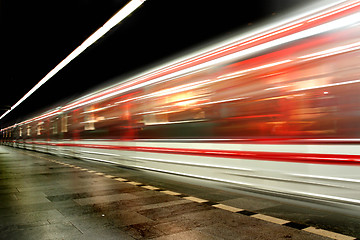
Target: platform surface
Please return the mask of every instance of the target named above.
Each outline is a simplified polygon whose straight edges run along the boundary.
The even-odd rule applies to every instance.
[[[259,239],[331,239],[311,232],[297,229],[291,221],[276,223],[264,218],[259,212],[279,216],[269,220],[282,219],[281,214],[286,215],[286,206],[270,201],[252,201],[252,197],[247,197],[199,187],[195,189],[188,185],[170,181],[166,183],[156,179],[141,177],[141,172],[128,169],[123,169],[117,166],[83,161],[2,146],[0,147],[0,239],[104,239]],[[356,228],[358,223],[356,218],[348,218],[349,225]],[[316,211],[311,213],[317,215]]]

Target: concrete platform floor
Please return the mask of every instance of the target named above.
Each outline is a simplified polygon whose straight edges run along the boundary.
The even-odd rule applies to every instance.
[[[252,198],[232,193],[185,184],[148,177],[142,172],[111,165],[64,158],[40,153],[0,146],[0,239],[102,239],[264,239],[331,239],[326,237],[300,230],[293,226],[285,226],[248,216],[253,214],[251,211],[284,215],[284,206],[276,202],[268,201],[257,202]],[[351,230],[360,226],[359,218],[348,218],[350,228],[345,234],[356,235],[358,230]],[[222,209],[222,206],[232,206],[235,210],[238,205],[247,206],[249,211],[242,211],[242,214]],[[202,203],[202,198],[210,200]],[[310,210],[314,215],[319,214]]]

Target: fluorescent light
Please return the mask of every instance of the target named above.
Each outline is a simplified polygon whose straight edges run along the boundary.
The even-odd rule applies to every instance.
[[[42,79],[28,92],[17,102],[12,106],[10,110],[6,111],[3,115],[0,116],[0,119],[4,118],[7,114],[18,106],[39,88],[70,62],[83,52],[87,48],[99,39],[110,30],[119,23],[140,6],[146,1],[144,0],[132,0],[125,6],[120,10],[101,27],[96,31],[71,53],[53,69]]]

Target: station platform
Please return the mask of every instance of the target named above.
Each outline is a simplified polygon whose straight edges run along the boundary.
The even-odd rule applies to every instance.
[[[292,205],[210,188],[158,178],[144,172],[109,164],[67,158],[3,146],[0,146],[0,239],[48,239],[155,239],[159,240],[172,239],[317,239],[360,239],[360,219],[352,216],[338,215],[320,210],[296,207]]]

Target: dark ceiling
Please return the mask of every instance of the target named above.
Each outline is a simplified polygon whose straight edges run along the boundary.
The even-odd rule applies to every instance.
[[[260,22],[267,21],[286,13],[306,1],[288,0],[258,0],[246,1],[224,0],[220,1],[198,0],[147,0],[141,7],[114,29],[88,49],[51,79],[30,97],[0,121],[0,127],[5,127],[21,120],[36,112],[46,109],[56,104],[82,94],[116,77],[133,73],[190,49],[195,49],[205,43],[225,35],[244,30],[250,29]],[[0,115],[4,113],[6,108],[13,105],[52,69],[89,36],[100,27],[113,15],[126,4],[129,0],[65,0],[59,1],[39,0],[35,1],[21,0],[1,0],[0,6],[1,12],[1,54],[2,58],[1,73]]]

